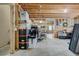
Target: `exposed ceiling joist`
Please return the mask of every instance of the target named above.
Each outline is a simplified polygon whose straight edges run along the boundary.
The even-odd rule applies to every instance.
[[[54,4],[55,3],[45,4],[47,3],[43,4],[39,3],[40,4],[33,3],[35,4],[31,3],[30,4],[28,3],[24,3],[26,4],[22,3],[22,5],[20,2],[21,7],[22,7],[25,11],[26,9],[32,19],[33,17],[36,18],[42,18],[40,17],[44,18],[42,17],[48,18],[52,17],[53,18],[70,18],[74,16],[79,15],[79,4],[73,4],[75,3],[71,4],[65,4],[67,3],[63,4],[56,3]],[[67,9],[66,11],[64,10]]]

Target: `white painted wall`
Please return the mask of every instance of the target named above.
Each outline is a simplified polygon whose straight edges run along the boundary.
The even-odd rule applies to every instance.
[[[9,37],[10,37],[9,33],[10,35],[9,30],[10,17],[10,6],[5,4],[6,5],[1,5],[0,3],[0,47],[6,44],[10,39]]]

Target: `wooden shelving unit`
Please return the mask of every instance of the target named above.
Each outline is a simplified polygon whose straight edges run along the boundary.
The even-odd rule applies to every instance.
[[[23,10],[19,4],[16,4],[15,7],[15,30],[16,28],[15,33],[15,49],[19,49],[19,38],[18,34],[19,34],[18,30],[19,26],[20,15],[20,11],[22,11]]]
[[[27,37],[29,28],[30,26],[28,25],[31,25],[31,20],[29,19],[29,15],[27,11],[24,11],[21,7],[21,5],[17,4],[16,3],[16,8],[14,9],[16,9],[15,13],[16,13],[15,17],[16,15],[15,26],[15,30],[16,28],[15,35],[15,43],[16,41],[15,45],[15,49],[27,49],[29,45],[28,44],[29,41]]]

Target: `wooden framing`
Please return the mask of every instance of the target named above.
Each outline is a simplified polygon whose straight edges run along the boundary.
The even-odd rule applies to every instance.
[[[71,3],[72,4],[68,3],[63,3],[65,4],[61,3],[49,3],[51,4],[47,3],[19,3],[24,10],[27,10],[30,16],[30,18],[39,18],[37,17],[44,18],[63,18],[61,17],[65,18],[69,18],[73,17],[77,15],[79,15],[79,4]],[[67,9],[68,11],[68,13],[65,13],[64,10]]]
[[[10,24],[10,53],[14,53],[15,51],[15,4],[11,4],[10,7],[10,17],[11,15],[10,19],[11,17]]]
[[[18,28],[18,23],[16,23],[17,20],[19,16],[18,15],[18,11],[21,11],[22,10],[20,6],[17,4],[11,4],[10,7],[10,14],[11,18],[10,25],[10,53],[14,54],[13,53],[17,50],[15,49],[18,49],[18,40],[17,39],[19,38],[15,37],[19,35],[17,35],[18,33],[16,28]],[[16,42],[16,40],[17,40],[17,41]]]

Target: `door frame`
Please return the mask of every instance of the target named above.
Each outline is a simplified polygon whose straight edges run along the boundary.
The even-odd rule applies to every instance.
[[[11,18],[10,23],[10,54],[13,54],[15,51],[15,4],[10,4],[10,20]]]

